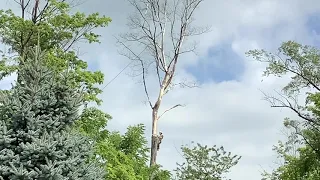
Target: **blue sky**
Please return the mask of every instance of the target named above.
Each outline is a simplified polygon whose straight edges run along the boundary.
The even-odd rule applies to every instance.
[[[263,48],[272,51],[277,49],[281,42],[288,40],[298,40],[304,44],[313,43],[320,45],[319,39],[311,35],[312,29],[320,35],[320,12],[320,1],[316,0],[303,1],[299,0],[228,0],[224,1],[208,0],[200,7],[194,26],[212,25],[215,29],[211,32],[198,37],[200,56],[196,64],[188,65],[186,74],[177,73],[177,79],[182,79],[190,73],[198,79],[202,84],[201,88],[177,88],[166,95],[161,108],[162,112],[178,103],[186,104],[186,107],[176,109],[167,114],[159,122],[159,127],[164,132],[165,136],[158,159],[160,164],[170,170],[176,166],[176,162],[181,161],[177,148],[181,145],[193,141],[208,145],[224,145],[227,151],[243,156],[239,164],[233,168],[227,177],[236,180],[250,180],[261,179],[260,173],[262,169],[270,170],[276,160],[272,151],[272,145],[276,144],[280,137],[283,117],[295,117],[291,112],[272,108],[267,102],[261,100],[263,96],[259,89],[272,93],[282,87],[288,80],[269,77],[261,83],[261,75],[265,65],[250,61],[242,56],[248,49]],[[89,69],[94,70],[100,69],[105,75],[105,83],[107,83],[127,65],[129,60],[119,54],[113,35],[127,31],[127,20],[128,14],[131,10],[125,0],[114,1],[96,0],[90,0],[78,8],[85,12],[97,12],[110,16],[113,20],[108,27],[100,30],[103,39],[101,44],[81,46],[82,53],[87,53],[80,58],[89,61]],[[101,96],[104,102],[100,108],[105,112],[109,113],[113,118],[108,127],[123,132],[130,125],[141,123],[146,124],[146,135],[149,140],[151,130],[150,115],[150,108],[143,102],[146,100],[142,85],[123,72],[104,92]],[[147,85],[152,93],[156,93],[157,84],[151,83]],[[5,4],[0,0],[0,7],[9,6],[15,3],[9,0],[5,0]],[[188,62],[194,62],[192,56],[186,56]],[[1,82],[0,89],[7,84],[8,82]]]
[[[235,80],[238,80],[241,75],[244,71],[243,59],[236,54],[233,50],[230,43],[224,43],[217,46],[210,47],[205,56],[205,57],[201,58],[196,65],[191,65],[186,68],[187,72],[192,74],[201,83],[212,82],[210,81],[219,82]]]
[[[313,40],[313,45],[318,46],[316,47],[320,47],[320,36],[319,38],[320,32],[320,12],[316,12],[318,13],[314,13],[308,17],[308,19],[306,23],[306,26],[308,30],[308,33],[313,34],[313,35],[315,38]]]
[[[205,56],[199,59],[199,61],[195,64],[190,65],[186,67],[187,72],[192,74],[200,83],[204,83],[213,82],[219,83],[225,81],[239,80],[239,79],[245,70],[243,59],[233,51],[231,45],[227,40],[223,43],[216,46],[210,47]],[[310,45],[320,46],[320,12],[311,14],[306,21],[306,26],[307,32],[313,35],[312,41]],[[275,24],[274,26],[264,29],[265,33],[265,37],[269,37],[271,39],[276,38],[278,31],[285,31],[291,28],[288,24],[284,22],[284,23]],[[243,33],[240,34],[246,34],[255,33],[248,27],[244,27],[239,30]],[[300,37],[296,37],[296,39],[291,39],[298,41],[302,40],[303,41]],[[273,42],[273,47],[275,47],[274,44],[276,42]],[[286,40],[284,36],[282,38]]]
[[[99,70],[99,66],[98,62],[93,59],[93,60],[88,62],[88,70],[92,71],[96,71]],[[88,60],[86,58],[83,59]]]
[[[309,30],[313,30],[314,31],[318,34],[320,33],[320,12],[316,13],[314,13],[308,17],[307,23],[306,23]]]

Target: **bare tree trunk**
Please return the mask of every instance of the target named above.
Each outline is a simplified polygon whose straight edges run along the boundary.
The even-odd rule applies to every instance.
[[[158,113],[162,100],[163,97],[167,88],[167,86],[162,86],[160,89],[158,97],[156,102],[152,108],[152,127],[151,146],[151,151],[150,162],[150,166],[155,165],[156,163],[157,152],[158,150],[157,148],[159,141],[157,127],[159,118]],[[166,74],[162,82],[160,83],[166,85],[170,79],[170,76]]]
[[[208,31],[210,28],[195,28],[191,26],[193,19],[194,12],[203,0],[126,0],[135,8],[135,13],[129,17],[129,22],[130,32],[120,35],[118,42],[127,52],[120,51],[121,54],[138,63],[137,66],[141,67],[138,74],[142,76],[144,89],[149,105],[152,110],[152,124],[151,149],[150,166],[156,165],[158,146],[160,142],[157,129],[158,120],[167,112],[182,105],[179,104],[175,105],[159,114],[159,110],[162,102],[163,97],[173,86],[178,85],[182,87],[195,87],[193,86],[188,86],[183,83],[173,84],[177,64],[181,54],[192,52],[196,49],[196,45],[188,48],[183,48],[184,41],[189,37],[199,35]],[[154,68],[152,72],[156,77],[160,87],[156,101],[154,104],[151,102],[146,81],[146,75],[150,67]],[[142,46],[143,50],[139,53],[134,52],[138,49],[134,49]]]
[[[154,109],[152,111],[152,128],[151,145],[151,152],[150,163],[150,167],[156,164],[157,150],[158,139],[157,132],[157,111],[158,110]]]

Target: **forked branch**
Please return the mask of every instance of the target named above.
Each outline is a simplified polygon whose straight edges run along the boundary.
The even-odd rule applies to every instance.
[[[291,110],[296,113],[299,117],[308,122],[314,125],[315,125],[319,126],[320,124],[312,117],[308,114],[303,112],[304,108],[298,105],[297,97],[290,96],[286,96],[278,92],[275,92],[281,97],[279,98],[278,98],[274,96],[267,95],[267,94],[263,92],[264,96],[264,99],[270,103],[271,105],[271,107],[280,108],[287,108]]]

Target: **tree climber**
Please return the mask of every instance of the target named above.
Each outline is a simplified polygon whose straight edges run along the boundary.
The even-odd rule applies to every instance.
[[[158,141],[157,149],[159,152],[161,142],[162,142],[163,137],[163,133],[161,131],[159,132]]]

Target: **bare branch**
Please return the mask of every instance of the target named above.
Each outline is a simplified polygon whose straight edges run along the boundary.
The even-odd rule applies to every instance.
[[[190,36],[188,37],[192,36],[196,36],[201,35],[205,33],[211,32],[212,31],[212,27],[210,26],[207,26],[203,27],[192,27],[186,32],[185,36]]]
[[[135,54],[127,45],[122,42],[118,40],[118,44],[119,43],[123,46],[128,50],[135,56],[135,59],[139,60],[140,64],[141,62],[142,71],[142,75],[144,90],[147,97],[148,102],[150,107],[153,108],[153,106],[150,99],[147,86],[146,83],[146,79],[145,77],[146,73],[146,69],[144,65],[144,61],[140,58],[140,55],[145,51],[147,47],[142,51],[138,54]],[[131,57],[130,59],[132,59]]]
[[[151,104],[147,87],[145,75],[147,74],[149,67],[155,68],[150,72],[156,75],[159,86],[158,96],[152,108],[152,135],[157,134],[157,122],[165,113],[177,107],[183,106],[179,104],[171,108],[166,110],[159,116],[158,114],[164,95],[169,92],[170,87],[177,85],[184,87],[195,87],[195,85],[189,86],[183,82],[176,84],[173,83],[176,72],[176,68],[181,54],[183,54],[195,51],[197,45],[194,45],[190,48],[184,48],[183,46],[187,37],[194,35],[198,35],[207,32],[207,28],[193,28],[192,26],[194,12],[203,0],[128,0],[135,10],[135,13],[128,18],[129,22],[130,32],[120,35],[121,40],[118,39],[118,43],[123,47],[126,52],[122,51],[121,54],[133,61],[137,61],[140,68],[144,90],[150,106]],[[152,137],[151,156],[150,164],[155,164],[157,150],[154,144],[155,140],[153,135]],[[145,47],[148,57],[135,53],[140,47]]]
[[[185,78],[184,80],[183,80],[180,82],[176,83],[172,82],[165,92],[165,94],[166,94],[177,86],[179,86],[181,88],[200,88],[200,86],[195,82],[187,82]]]
[[[263,93],[265,97],[264,99],[268,101],[271,105],[271,107],[280,108],[288,108],[293,111],[301,118],[312,124],[316,125],[320,125],[319,123],[308,114],[301,112],[301,106],[298,105],[297,98],[290,96],[286,97],[282,94],[278,92],[277,93],[283,100],[280,99],[273,96],[268,95],[265,93]]]
[[[169,111],[178,107],[184,107],[184,105],[178,104],[166,110],[160,115],[158,119],[160,119],[163,115]]]
[[[149,94],[147,88],[145,76],[145,69],[143,63],[143,62],[144,61],[140,60],[142,68],[142,74],[143,80],[144,90],[146,94],[150,107],[153,108],[153,106],[150,100]]]
[[[174,83],[171,85],[176,86],[178,85],[182,88],[186,88],[184,87],[191,88],[199,88],[199,86],[195,83],[190,84],[182,82],[178,83],[175,84]]]

